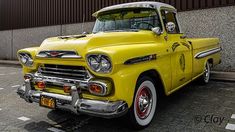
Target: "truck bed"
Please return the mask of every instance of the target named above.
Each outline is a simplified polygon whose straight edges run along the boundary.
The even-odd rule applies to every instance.
[[[205,63],[205,62],[209,61],[210,62],[212,67],[220,63],[221,61],[220,52],[214,52],[216,51],[220,51],[221,49],[219,43],[219,39],[217,38],[190,38],[186,40],[191,44],[193,48],[192,47],[193,65],[193,77],[195,78],[202,74],[204,70],[203,70]]]

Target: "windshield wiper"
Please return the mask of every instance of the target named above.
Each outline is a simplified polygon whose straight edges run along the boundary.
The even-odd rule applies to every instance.
[[[140,30],[138,29],[124,29],[122,30],[108,30],[104,31],[92,32],[95,34],[101,32],[138,32]]]
[[[140,30],[138,29],[123,29],[121,30],[113,30],[103,31],[106,32],[138,32]]]

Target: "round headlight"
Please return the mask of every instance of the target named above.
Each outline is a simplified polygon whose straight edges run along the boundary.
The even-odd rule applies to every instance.
[[[88,59],[89,64],[92,70],[97,70],[99,67],[99,60],[97,56],[90,56]]]
[[[109,60],[108,56],[104,55],[99,55],[99,54],[97,55],[88,55],[87,60],[88,60],[88,64],[93,71],[101,73],[109,73],[111,71],[112,67],[110,59]]]
[[[109,71],[111,68],[111,64],[109,60],[106,56],[102,56],[101,58],[100,67],[101,69],[99,70],[106,72],[104,71]]]
[[[27,59],[25,57],[21,56],[20,57],[21,62],[25,64],[27,61]]]
[[[26,53],[19,53],[18,55],[19,59],[21,62],[23,64],[27,66],[32,66],[33,64],[33,60],[30,54]]]

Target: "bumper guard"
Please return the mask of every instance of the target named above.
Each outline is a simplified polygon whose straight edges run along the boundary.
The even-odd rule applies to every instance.
[[[125,114],[128,110],[128,106],[126,102],[124,101],[117,101],[113,102],[109,101],[103,101],[86,99],[82,99],[79,97],[79,93],[76,86],[72,86],[71,89],[71,94],[70,96],[57,94],[40,91],[39,91],[32,89],[29,79],[26,79],[24,84],[22,86],[18,88],[17,93],[17,94],[27,102],[31,103],[36,102],[34,103],[39,103],[40,101],[40,97],[41,95],[49,97],[55,98],[56,102],[56,108],[69,110],[77,114],[82,113],[90,115],[95,116],[106,118],[112,118],[119,117]]]

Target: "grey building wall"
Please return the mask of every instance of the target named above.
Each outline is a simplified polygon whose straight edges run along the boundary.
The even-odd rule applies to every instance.
[[[220,43],[223,49],[222,54],[222,64],[219,65],[215,67],[215,70],[231,71],[235,71],[235,6],[231,6],[229,7],[225,7],[208,9],[191,11],[184,12],[180,12],[178,15],[181,22],[181,26],[183,30],[188,37],[216,37],[220,38]]]
[[[9,31],[0,31],[0,59],[11,59],[12,53],[12,31],[7,30]]]
[[[76,24],[72,24],[62,25],[62,35],[68,35],[75,34],[79,34],[85,31],[86,32],[91,32],[93,28],[94,24],[94,22],[87,22],[85,23],[84,24],[84,25],[80,23]]]
[[[45,39],[49,37],[59,36],[63,35],[80,34],[84,31],[86,31],[91,32],[94,24],[94,22],[89,22],[82,24],[83,23],[74,24],[60,25],[52,26],[40,27],[32,28],[20,29],[14,30],[0,31],[0,59],[6,60],[7,59],[15,60],[17,58],[16,54],[18,50],[23,48],[39,46],[42,42]]]
[[[23,29],[13,30],[12,43],[13,50],[12,51],[12,58],[15,59],[16,59],[16,54],[18,50],[23,48],[30,47],[39,46],[39,45],[44,39],[48,37],[57,36],[61,34],[61,26],[51,26],[47,27],[43,27],[31,28]]]
[[[215,68],[216,70],[231,71],[235,71],[235,45],[233,44],[235,41],[235,6],[231,6],[229,7],[225,7],[208,9],[191,11],[182,12],[178,13],[178,14],[182,29],[183,29],[188,37],[219,37],[221,41],[222,49],[223,47],[222,56],[222,64],[221,64]],[[33,28],[22,29],[6,31],[0,31],[0,59],[16,59],[16,53],[18,49],[35,46],[39,46],[42,41],[46,38],[54,36],[62,35],[79,34],[84,31],[91,32],[94,22],[88,22],[83,25],[80,23],[76,24],[72,24],[52,26]]]

